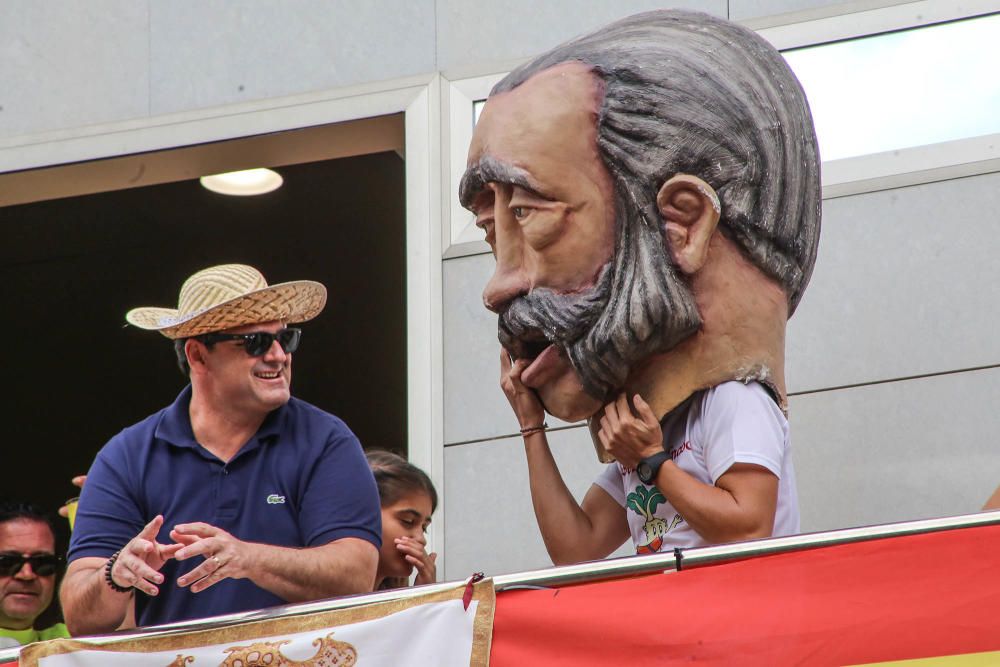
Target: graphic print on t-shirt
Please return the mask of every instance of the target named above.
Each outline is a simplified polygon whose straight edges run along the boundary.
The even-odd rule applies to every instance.
[[[665,535],[682,521],[680,514],[675,514],[668,525],[665,519],[655,516],[656,507],[661,503],[666,503],[666,500],[658,488],[638,484],[633,492],[628,494],[626,500],[628,509],[645,518],[644,529],[646,537],[646,543],[636,547],[637,554],[649,554],[658,552],[663,544]]]

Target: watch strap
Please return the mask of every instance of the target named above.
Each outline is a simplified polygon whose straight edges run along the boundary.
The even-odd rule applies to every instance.
[[[641,459],[637,468],[637,472],[641,481],[646,484],[651,484],[655,482],[659,470],[666,461],[670,459],[670,454],[664,450],[648,457]]]

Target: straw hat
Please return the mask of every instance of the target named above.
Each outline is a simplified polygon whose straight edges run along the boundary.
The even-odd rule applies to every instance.
[[[327,296],[326,288],[322,284],[312,281],[295,281],[269,286],[260,272],[251,266],[238,264],[228,264],[208,268],[196,273],[186,280],[181,289],[177,309],[150,307],[135,308],[126,314],[126,320],[131,324],[142,329],[158,331],[170,339],[184,338],[260,322],[279,321],[294,323],[307,321],[317,316],[324,308]]]

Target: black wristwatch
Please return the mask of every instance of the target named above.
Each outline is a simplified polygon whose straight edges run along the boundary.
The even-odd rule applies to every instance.
[[[662,451],[640,460],[636,468],[637,475],[643,484],[655,484],[658,472],[663,463],[670,459],[670,455],[667,451]]]

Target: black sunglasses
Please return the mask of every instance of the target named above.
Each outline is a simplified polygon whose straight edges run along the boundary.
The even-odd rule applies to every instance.
[[[2,553],[0,557],[0,576],[13,577],[21,570],[25,563],[30,563],[32,571],[38,576],[44,577],[54,575],[61,561],[60,557],[53,554],[41,554],[26,556],[16,553]]]
[[[195,337],[207,345],[212,345],[218,342],[232,340],[241,342],[246,354],[256,357],[266,354],[276,339],[283,351],[290,354],[296,352],[301,339],[302,330],[298,328],[285,328],[275,333],[265,332],[256,332],[244,334],[220,333],[209,333]]]

